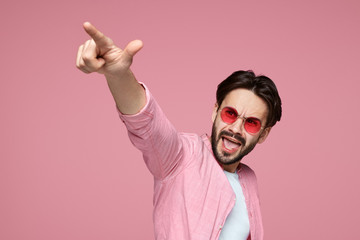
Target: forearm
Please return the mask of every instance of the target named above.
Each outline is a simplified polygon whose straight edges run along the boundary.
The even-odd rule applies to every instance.
[[[131,70],[130,69],[124,73],[120,75],[109,75],[105,74],[106,79],[111,93],[116,103],[117,108],[119,109],[121,113],[129,115],[138,113],[142,109],[146,103],[146,97],[144,88],[139,84]]]

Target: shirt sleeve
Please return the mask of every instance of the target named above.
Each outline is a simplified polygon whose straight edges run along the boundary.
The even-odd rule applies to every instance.
[[[163,179],[173,173],[181,162],[183,158],[183,149],[180,135],[166,117],[161,109],[145,85],[143,85],[146,95],[146,104],[139,112],[133,115],[128,115],[122,114],[118,109],[119,116],[126,126],[130,140],[136,148],[137,148],[143,153],[143,157],[146,164],[151,173],[158,179]]]

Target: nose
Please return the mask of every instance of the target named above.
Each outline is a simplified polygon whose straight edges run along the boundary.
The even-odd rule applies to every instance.
[[[233,123],[229,126],[229,130],[235,134],[238,134],[242,136],[243,134],[244,129],[243,128],[244,123],[243,125],[243,123],[244,119],[240,117],[238,117],[238,119]]]

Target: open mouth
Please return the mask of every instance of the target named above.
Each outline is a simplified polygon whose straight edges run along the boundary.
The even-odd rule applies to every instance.
[[[241,146],[241,142],[238,141],[232,138],[225,136],[222,137],[223,147],[224,151],[229,152],[227,153],[232,153],[237,151]]]

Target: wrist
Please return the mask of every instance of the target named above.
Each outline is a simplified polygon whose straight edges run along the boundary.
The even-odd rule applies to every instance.
[[[128,69],[124,71],[112,72],[104,73],[105,78],[109,81],[124,81],[128,80],[135,79],[134,75],[130,69]]]

